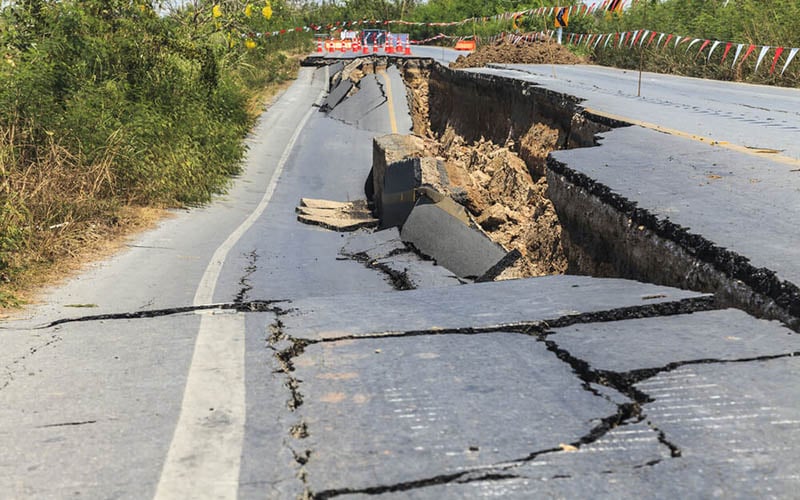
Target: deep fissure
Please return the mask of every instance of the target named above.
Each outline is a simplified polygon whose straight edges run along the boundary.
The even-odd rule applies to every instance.
[[[793,283],[780,279],[772,269],[754,267],[748,259],[666,219],[661,219],[605,186],[553,159],[548,153],[553,150],[598,146],[597,139],[605,132],[632,124],[586,111],[576,97],[544,89],[534,83],[501,76],[450,69],[430,60],[387,60],[399,67],[405,80],[414,133],[441,144],[442,148],[435,153],[449,162],[466,164],[479,178],[481,170],[470,164],[478,159],[494,161],[491,155],[510,153],[524,163],[530,176],[529,188],[538,186],[541,196],[532,214],[525,213],[522,221],[514,209],[514,190],[500,191],[506,200],[489,199],[490,203],[482,203],[479,196],[469,196],[461,200],[485,230],[496,240],[508,248],[519,248],[528,259],[529,267],[522,275],[565,273],[631,279],[715,294],[722,305],[741,309],[758,317],[778,320],[800,332],[800,288]],[[550,203],[555,214],[547,229],[555,236],[548,239],[535,225],[547,211]],[[448,157],[445,151],[455,146],[466,148],[468,158]],[[518,229],[532,222],[534,229],[526,233]],[[557,263],[562,257],[567,266],[562,270]],[[524,244],[519,242],[526,237],[532,238]]]

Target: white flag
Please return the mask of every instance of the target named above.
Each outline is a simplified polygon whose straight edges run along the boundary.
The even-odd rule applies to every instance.
[[[790,63],[800,50],[799,48],[793,48],[790,53],[787,59],[781,72],[782,76],[785,71]]]
[[[761,51],[758,58],[756,66],[754,71],[757,72],[758,69],[764,57],[771,47],[769,46],[764,46]]]
[[[738,44],[733,61],[731,68],[733,68],[735,65],[742,50],[743,46],[743,44]]]
[[[715,41],[712,45],[707,58],[707,62],[710,61],[710,58],[715,49],[722,43],[719,41]]]

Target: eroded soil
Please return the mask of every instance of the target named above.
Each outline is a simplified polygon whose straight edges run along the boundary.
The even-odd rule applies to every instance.
[[[566,273],[568,263],[562,244],[562,229],[553,205],[547,197],[547,182],[544,176],[532,177],[531,172],[541,172],[547,154],[557,147],[558,131],[544,124],[534,123],[517,142],[510,138],[502,145],[483,138],[471,143],[449,126],[441,134],[432,133],[429,119],[428,84],[429,73],[424,69],[408,68],[404,73],[408,90],[414,133],[426,138],[429,155],[442,159],[451,185],[446,190],[463,204],[490,238],[509,250],[518,249],[523,257],[515,266],[502,274],[499,279]]]
[[[466,56],[459,56],[457,60],[450,64],[450,68],[459,68],[482,67],[489,63],[522,64],[580,64],[586,61],[572,53],[562,45],[548,41],[532,41],[520,40],[516,43],[507,39],[501,39],[494,43],[481,45],[473,52]]]

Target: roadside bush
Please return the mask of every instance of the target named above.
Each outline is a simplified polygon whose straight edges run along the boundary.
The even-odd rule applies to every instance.
[[[153,11],[153,2],[138,0],[25,0],[4,6],[0,12],[0,81],[0,255],[0,305],[11,301],[8,291],[31,268],[75,253],[93,235],[120,224],[120,211],[129,204],[166,207],[202,204],[224,189],[232,176],[239,172],[244,138],[259,110],[252,102],[265,85],[291,78],[297,62],[274,48],[308,48],[308,37],[301,33],[266,39],[247,50],[240,33],[248,27],[237,20],[224,26],[212,17],[211,2],[199,2],[195,11],[187,9],[165,17]],[[256,21],[265,29],[280,22],[262,17]]]

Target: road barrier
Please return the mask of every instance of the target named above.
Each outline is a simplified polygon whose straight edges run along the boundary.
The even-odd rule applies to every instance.
[[[388,40],[382,44],[372,44],[358,40],[340,40],[330,39],[325,41],[317,41],[316,53],[346,53],[351,52],[355,54],[359,53],[366,55],[371,53],[376,54],[382,51],[387,54],[391,54],[412,56],[411,40],[397,39],[396,41]],[[370,52],[370,45],[373,47]]]
[[[460,50],[473,51],[476,49],[476,40],[461,40],[456,43],[455,48],[456,50]]]

